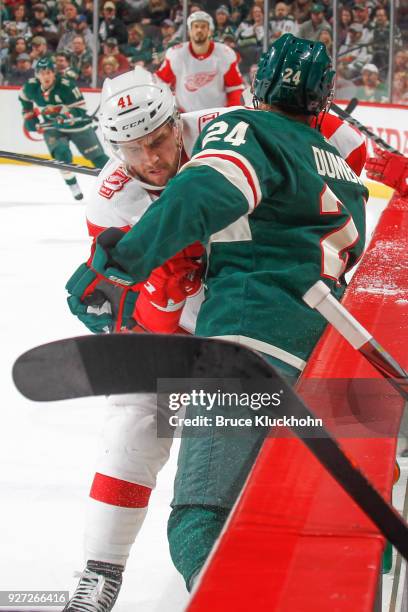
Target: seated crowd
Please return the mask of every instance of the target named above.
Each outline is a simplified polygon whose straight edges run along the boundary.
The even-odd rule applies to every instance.
[[[36,64],[41,57],[53,56],[58,72],[76,80],[80,87],[92,87],[93,11],[93,0],[42,0],[0,0],[1,19],[0,40],[0,85],[21,85],[34,74]],[[97,87],[101,85],[105,77],[113,77],[139,64],[153,71],[160,66],[168,48],[182,42],[182,3],[178,0],[106,0],[101,2],[98,29]],[[336,98],[389,102],[389,5],[391,0],[342,0],[338,17],[337,72]],[[206,0],[201,3],[190,0],[189,11],[204,10],[210,13],[214,20],[213,40],[226,44],[236,52],[241,70],[248,82],[264,46],[264,0]],[[287,31],[300,37],[322,41],[333,55],[333,12],[330,0],[319,0],[317,4],[311,0],[271,0],[268,18],[269,26],[268,44]],[[408,5],[402,2],[396,12],[393,64],[392,102],[408,105]]]

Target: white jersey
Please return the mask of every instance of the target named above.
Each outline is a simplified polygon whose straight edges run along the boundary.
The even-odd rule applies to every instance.
[[[101,171],[87,204],[86,213],[89,234],[95,239],[105,228],[116,227],[126,232],[136,224],[154,200],[158,198],[164,187],[155,187],[147,185],[141,181],[130,176],[122,164],[115,158],[111,158]],[[236,109],[238,107],[218,108],[181,114],[183,129],[183,143],[185,155],[185,161],[190,158],[195,141],[206,124],[219,115]],[[193,333],[198,312],[203,299],[203,290],[197,295],[187,299],[180,322],[181,326]]]
[[[238,103],[236,99],[230,103],[231,93],[242,91],[244,87],[241,75],[238,68],[237,54],[225,44],[211,41],[210,47],[207,54],[199,56],[194,53],[191,43],[187,42],[172,47],[167,50],[164,61],[156,73],[158,77],[174,88],[178,108],[183,112],[218,107],[223,107]]]

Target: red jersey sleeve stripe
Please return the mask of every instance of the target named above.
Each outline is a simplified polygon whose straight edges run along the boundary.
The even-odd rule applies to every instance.
[[[239,86],[244,89],[243,79],[238,67],[238,63],[236,59],[231,65],[228,70],[224,75],[224,84],[226,88],[235,87]]]
[[[176,82],[176,77],[173,71],[169,59],[165,58],[162,64],[156,72],[156,76],[160,78],[163,81],[172,86],[174,86]]]

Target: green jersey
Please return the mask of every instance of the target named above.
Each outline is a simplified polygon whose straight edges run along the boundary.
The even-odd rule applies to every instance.
[[[206,296],[198,317],[196,333],[205,336],[215,336],[238,341],[299,369],[303,367],[325,326],[322,316],[303,303],[302,296],[318,279],[323,279],[339,298],[345,287],[344,274],[362,255],[365,239],[365,201],[368,195],[366,188],[335,149],[319,132],[305,124],[280,114],[257,110],[240,109],[223,115],[209,123],[198,139],[191,159],[131,231],[112,250],[113,257],[139,281],[146,279],[151,270],[188,245],[198,240],[207,246]]]
[[[54,84],[50,89],[44,91],[38,78],[34,77],[29,79],[22,88],[19,95],[19,99],[22,105],[24,115],[30,113],[35,107],[39,108],[45,122],[54,121],[57,114],[61,115],[67,113],[72,117],[71,122],[68,120],[61,125],[56,124],[56,128],[60,131],[69,133],[83,131],[89,127],[91,120],[88,116],[86,110],[85,101],[82,94],[74,81],[66,76],[57,75]]]

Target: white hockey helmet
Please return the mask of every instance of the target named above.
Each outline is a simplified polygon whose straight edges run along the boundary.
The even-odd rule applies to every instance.
[[[99,116],[101,130],[106,141],[111,144],[116,145],[144,137],[158,128],[172,118],[176,119],[178,115],[175,104],[175,98],[167,85],[144,68],[137,66],[133,70],[120,75],[112,79],[106,78],[103,84],[101,99],[101,110]]]
[[[203,21],[208,23],[209,27],[209,28],[213,33],[214,29],[214,22],[211,16],[207,13],[203,11],[195,11],[188,16],[187,23],[188,30],[190,33],[191,29],[192,23],[199,21]]]

